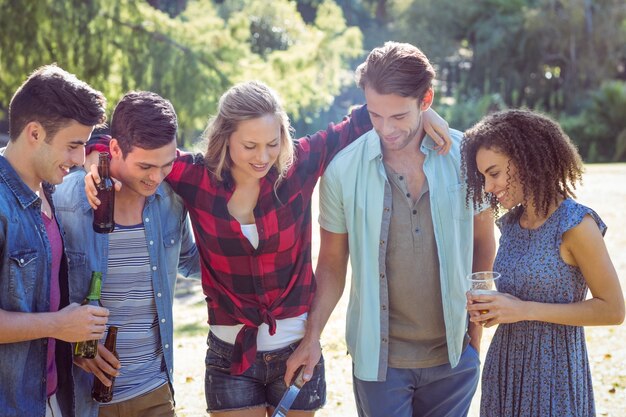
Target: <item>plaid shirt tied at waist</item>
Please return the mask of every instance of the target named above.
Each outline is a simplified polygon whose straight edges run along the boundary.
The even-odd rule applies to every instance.
[[[254,214],[259,238],[258,248],[254,248],[243,234],[239,222],[229,214],[227,204],[236,188],[232,178],[227,172],[223,181],[217,181],[205,166],[203,155],[180,152],[166,180],[183,199],[192,221],[196,243],[201,255],[203,292],[206,296],[209,325],[244,325],[236,337],[230,372],[235,375],[244,373],[255,360],[258,326],[263,323],[268,324],[271,336],[276,332],[276,320],[295,317],[308,312],[315,290],[315,285],[311,257],[311,199],[316,183],[334,156],[342,149],[372,128],[366,106],[356,109],[338,125],[330,124],[327,129],[294,141],[295,151],[295,162],[275,191],[274,184],[279,174],[274,167],[260,182],[260,191]],[[104,151],[108,149],[108,137],[94,137],[88,142],[87,153],[95,150]]]

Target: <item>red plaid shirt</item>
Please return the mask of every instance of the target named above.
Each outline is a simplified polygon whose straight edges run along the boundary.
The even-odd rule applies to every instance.
[[[261,189],[254,214],[259,237],[258,248],[254,248],[243,234],[239,222],[228,213],[227,204],[234,191],[234,182],[227,173],[223,182],[218,182],[205,167],[203,155],[180,152],[166,180],[183,199],[191,217],[197,246],[202,256],[202,286],[208,305],[208,323],[218,325],[244,325],[236,339],[231,368],[231,374],[242,374],[255,360],[258,325],[268,323],[271,335],[275,333],[277,319],[292,318],[309,311],[315,289],[311,255],[311,200],[315,185],[334,156],[350,143],[372,128],[367,110],[365,106],[355,110],[338,125],[330,124],[327,129],[295,141],[295,162],[274,193],[274,183],[278,174],[274,168],[260,182]],[[94,149],[103,150],[103,139],[96,139],[95,144],[90,141],[88,152]]]

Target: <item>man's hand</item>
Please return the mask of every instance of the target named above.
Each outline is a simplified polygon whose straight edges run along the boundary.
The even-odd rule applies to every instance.
[[[101,339],[105,331],[105,326],[108,320],[109,312],[106,308],[90,305],[80,305],[76,303],[72,303],[54,314],[54,320],[55,330],[52,337],[68,342],[76,342],[90,340],[97,340]]]
[[[99,160],[99,152],[95,151],[88,153],[87,155],[86,153],[85,160],[83,166],[86,172],[92,172],[93,167],[95,167],[97,174],[97,167]]]
[[[301,365],[304,365],[303,379],[306,383],[312,378],[315,367],[319,361],[321,356],[321,346],[319,340],[308,340],[304,338],[294,352],[291,355],[287,361],[287,366],[284,380],[286,385],[289,386],[295,375],[295,373]]]
[[[91,207],[95,210],[99,206],[101,202],[97,197],[97,193],[96,184],[99,184],[101,180],[99,176],[98,171],[97,165],[92,164],[89,169],[85,177],[85,190],[88,201]],[[115,190],[120,191],[122,186],[121,182],[120,182],[114,178],[111,179],[114,181]],[[85,167],[87,168],[87,163],[85,163]]]
[[[107,387],[111,385],[112,381],[106,376],[109,375],[115,377],[119,375],[119,370],[121,366],[119,361],[104,345],[100,344],[98,346],[98,354],[95,359],[74,358],[74,363],[85,371],[93,374]]]

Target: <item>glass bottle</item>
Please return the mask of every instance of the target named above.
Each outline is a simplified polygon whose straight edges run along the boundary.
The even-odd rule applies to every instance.
[[[109,174],[109,154],[106,152],[99,152],[98,172],[100,179],[100,183],[96,184],[97,196],[100,201],[98,208],[94,211],[93,226],[94,231],[98,233],[111,233],[114,229],[115,225],[114,220],[114,210],[115,194],[114,183]]]
[[[105,374],[106,377],[111,381],[111,385],[107,387],[96,377],[94,379],[94,384],[92,390],[92,398],[96,401],[102,403],[107,403],[112,400],[115,377]],[[118,327],[110,325],[108,333],[104,345],[106,349],[110,351],[115,357],[119,359],[116,349],[116,344],[118,329]]]
[[[89,304],[102,307],[102,305],[100,301],[102,280],[102,273],[93,271],[91,277],[90,289],[88,295],[80,305],[85,305]],[[99,339],[94,340],[90,340],[77,342],[74,347],[74,356],[92,359],[96,357]]]

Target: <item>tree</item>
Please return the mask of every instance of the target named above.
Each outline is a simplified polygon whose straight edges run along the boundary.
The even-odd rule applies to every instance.
[[[351,70],[347,69],[349,59],[362,54],[361,32],[356,28],[347,26],[340,10],[334,2],[329,0],[322,1],[317,7],[315,21],[308,26],[297,12],[296,3],[285,1],[274,1],[271,9],[264,0],[225,0],[221,13],[227,20],[229,26],[241,32],[241,39],[250,43],[250,48],[259,52],[249,58],[242,67],[242,73],[237,77],[238,81],[254,78],[266,82],[281,94],[285,107],[295,121],[309,121],[330,106],[342,87],[351,82]]]
[[[564,110],[577,112],[577,104],[586,91],[597,88],[603,80],[626,76],[626,4],[621,0],[570,0],[440,0],[436,2],[424,0],[396,0],[393,4],[394,23],[397,36],[421,47],[441,71],[455,73],[456,86],[468,94],[500,94],[509,106],[526,106],[558,112]]]
[[[232,83],[253,78],[260,78],[278,90],[282,95],[293,118],[298,120],[327,108],[346,81],[348,59],[361,52],[361,32],[356,28],[347,26],[338,7],[330,0],[320,2],[316,23],[307,25],[302,20],[293,3],[287,0],[275,0],[271,4],[258,0],[230,0],[219,6],[207,1],[153,1],[172,15],[152,7],[145,1],[119,0],[64,1],[46,0],[27,2],[0,0],[0,27],[4,28],[0,41],[0,109],[6,109],[11,95],[28,74],[40,65],[55,62],[105,93],[112,107],[118,98],[129,89],[141,89],[154,91],[171,100],[178,113],[183,140],[190,141],[216,108],[219,97]],[[178,9],[185,4],[184,12]]]

